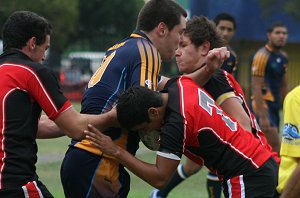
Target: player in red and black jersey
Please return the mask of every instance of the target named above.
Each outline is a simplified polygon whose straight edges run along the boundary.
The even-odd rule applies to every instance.
[[[248,131],[244,130],[235,120],[225,114],[221,108],[216,104],[209,94],[196,84],[191,78],[183,76],[169,81],[165,87],[165,91],[161,93],[151,91],[142,87],[131,88],[127,91],[119,98],[117,106],[117,115],[121,126],[132,129],[137,131],[142,130],[151,133],[151,130],[161,130],[159,142],[160,146],[157,152],[156,164],[152,164],[146,163],[136,158],[126,151],[113,143],[109,137],[90,126],[90,132],[86,131],[87,137],[104,152],[113,155],[125,166],[135,174],[156,188],[161,188],[166,185],[171,177],[180,161],[183,154],[200,165],[204,165],[223,179],[224,197],[273,197],[276,191],[278,166],[271,153],[263,144]]]
[[[257,130],[258,126],[254,117],[250,111],[246,102],[243,91],[233,76],[223,70],[218,70],[203,87],[221,107],[226,113],[236,119],[245,130],[252,131],[253,127]],[[178,49],[176,53],[176,58],[179,70],[182,73],[191,73],[201,66],[200,62],[206,58],[198,55],[201,49],[218,47],[221,43],[215,28],[210,23],[205,17],[199,17],[198,19],[194,18],[190,21],[187,22],[187,26],[182,38]],[[170,182],[165,188],[159,190],[155,189],[151,192],[150,198],[160,197],[162,198],[167,196],[170,191],[185,179],[199,171],[202,167],[188,159],[184,163],[179,165],[178,168]],[[222,185],[217,175],[209,172],[208,177],[208,183],[207,188],[209,197],[221,197]],[[255,136],[257,138],[265,140],[262,132],[260,132],[263,137]],[[262,144],[268,145],[266,141]],[[207,52],[203,51],[203,55]],[[255,129],[253,131],[256,135]]]
[[[83,136],[83,130],[87,128],[87,124],[93,122],[100,129],[104,129],[100,126],[114,124],[113,111],[108,116],[100,115],[81,115],[72,108],[72,105],[61,92],[58,82],[53,72],[48,68],[41,64],[45,57],[45,53],[50,45],[50,36],[53,29],[46,19],[34,13],[27,11],[16,11],[8,18],[3,26],[2,35],[4,46],[4,52],[0,56],[0,99],[1,103],[0,112],[0,127],[1,131],[0,136],[0,197],[53,197],[44,185],[40,182],[36,173],[37,149],[36,138],[53,138],[62,136],[66,134],[75,139],[81,139]],[[42,110],[47,114],[41,117]]]

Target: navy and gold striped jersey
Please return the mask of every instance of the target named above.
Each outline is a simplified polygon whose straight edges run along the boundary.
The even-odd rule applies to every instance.
[[[91,78],[83,97],[81,113],[90,114],[98,114],[109,111],[115,103],[118,97],[123,91],[132,86],[144,86],[150,89],[155,90],[157,86],[161,63],[161,58],[159,53],[145,34],[139,31],[135,31],[127,38],[110,48],[109,48],[101,65]],[[128,141],[130,135],[136,136],[136,134],[122,133],[120,129],[113,128],[107,131],[106,134],[110,135],[112,138],[118,144],[124,148],[127,148],[129,152],[134,153],[137,149],[139,139],[133,138],[134,141]],[[96,154],[100,154],[98,149],[91,146],[85,139],[84,141],[75,144],[75,146]]]
[[[265,45],[265,46],[258,50],[254,56],[252,63],[252,76],[264,77],[265,79],[265,86],[263,90],[262,90],[264,94],[264,99],[266,100],[279,102],[280,100],[280,88],[283,77],[286,72],[288,63],[288,60],[286,55],[283,51],[275,52],[269,45]]]

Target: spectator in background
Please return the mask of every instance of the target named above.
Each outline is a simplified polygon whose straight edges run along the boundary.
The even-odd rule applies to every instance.
[[[286,45],[288,34],[287,27],[281,23],[274,23],[267,31],[267,35],[268,41],[266,45],[257,51],[253,58],[252,65],[252,81],[251,85],[252,89],[252,106],[256,117],[262,130],[265,134],[269,143],[272,147],[274,151],[279,153],[280,148],[279,129],[279,124],[280,120],[279,116],[279,112],[282,107],[282,103],[287,93],[288,89],[286,76],[286,72],[288,63],[287,54],[281,50]]]
[[[277,189],[277,191],[281,194],[281,198],[295,198],[299,197],[300,191],[300,184],[299,180],[300,176],[300,136],[299,132],[300,122],[300,85],[288,93],[284,100],[283,111],[284,124],[283,131],[281,146],[280,154],[281,158],[281,162],[279,168],[279,183]]]
[[[237,63],[238,63],[236,54],[230,46],[230,42],[235,34],[237,26],[236,21],[234,17],[227,13],[220,13],[213,19],[216,25],[216,28],[222,36],[224,40],[225,44],[230,52],[230,56],[227,60],[226,59],[221,67],[221,69],[222,69],[234,75],[237,80]]]

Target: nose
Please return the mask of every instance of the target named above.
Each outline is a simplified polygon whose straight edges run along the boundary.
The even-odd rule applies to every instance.
[[[178,47],[175,52],[175,56],[180,56],[181,54],[181,52]]]

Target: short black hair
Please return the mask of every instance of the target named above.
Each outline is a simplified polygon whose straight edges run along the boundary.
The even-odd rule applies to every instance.
[[[221,20],[224,20],[229,21],[233,23],[234,30],[236,30],[237,26],[235,18],[231,15],[227,13],[223,12],[225,13],[221,13],[216,16],[213,20],[217,26]]]
[[[167,26],[169,30],[172,30],[176,25],[180,24],[180,20],[181,16],[187,17],[187,13],[184,8],[183,8],[173,0],[151,0],[146,3],[140,11],[137,22],[137,29],[139,30],[143,30],[147,32],[153,30],[160,22],[164,22]]]
[[[121,126],[129,130],[136,126],[145,122],[149,122],[150,120],[148,114],[148,109],[151,107],[159,107],[163,105],[163,100],[161,95],[158,91],[153,91],[145,87],[131,87],[125,91],[119,96],[116,107],[117,111],[117,118]]]
[[[188,36],[193,44],[197,47],[201,45],[206,41],[210,42],[210,49],[216,48],[224,46],[224,41],[221,35],[217,32],[216,27],[213,21],[209,20],[207,17],[203,16],[194,16],[192,19],[187,21],[186,28],[184,31],[184,35]]]
[[[283,27],[287,28],[287,26],[281,22],[280,21],[276,21],[278,22],[275,22],[268,27],[267,29],[267,33],[269,33],[273,32],[273,30],[277,27]]]
[[[40,45],[44,43],[47,35],[52,35],[52,27],[48,21],[44,17],[40,16],[33,12],[27,11],[16,11],[10,15],[4,24],[2,29],[3,49],[5,51],[9,49],[14,48],[20,49],[25,46],[28,40],[33,37],[36,37],[36,45]]]

